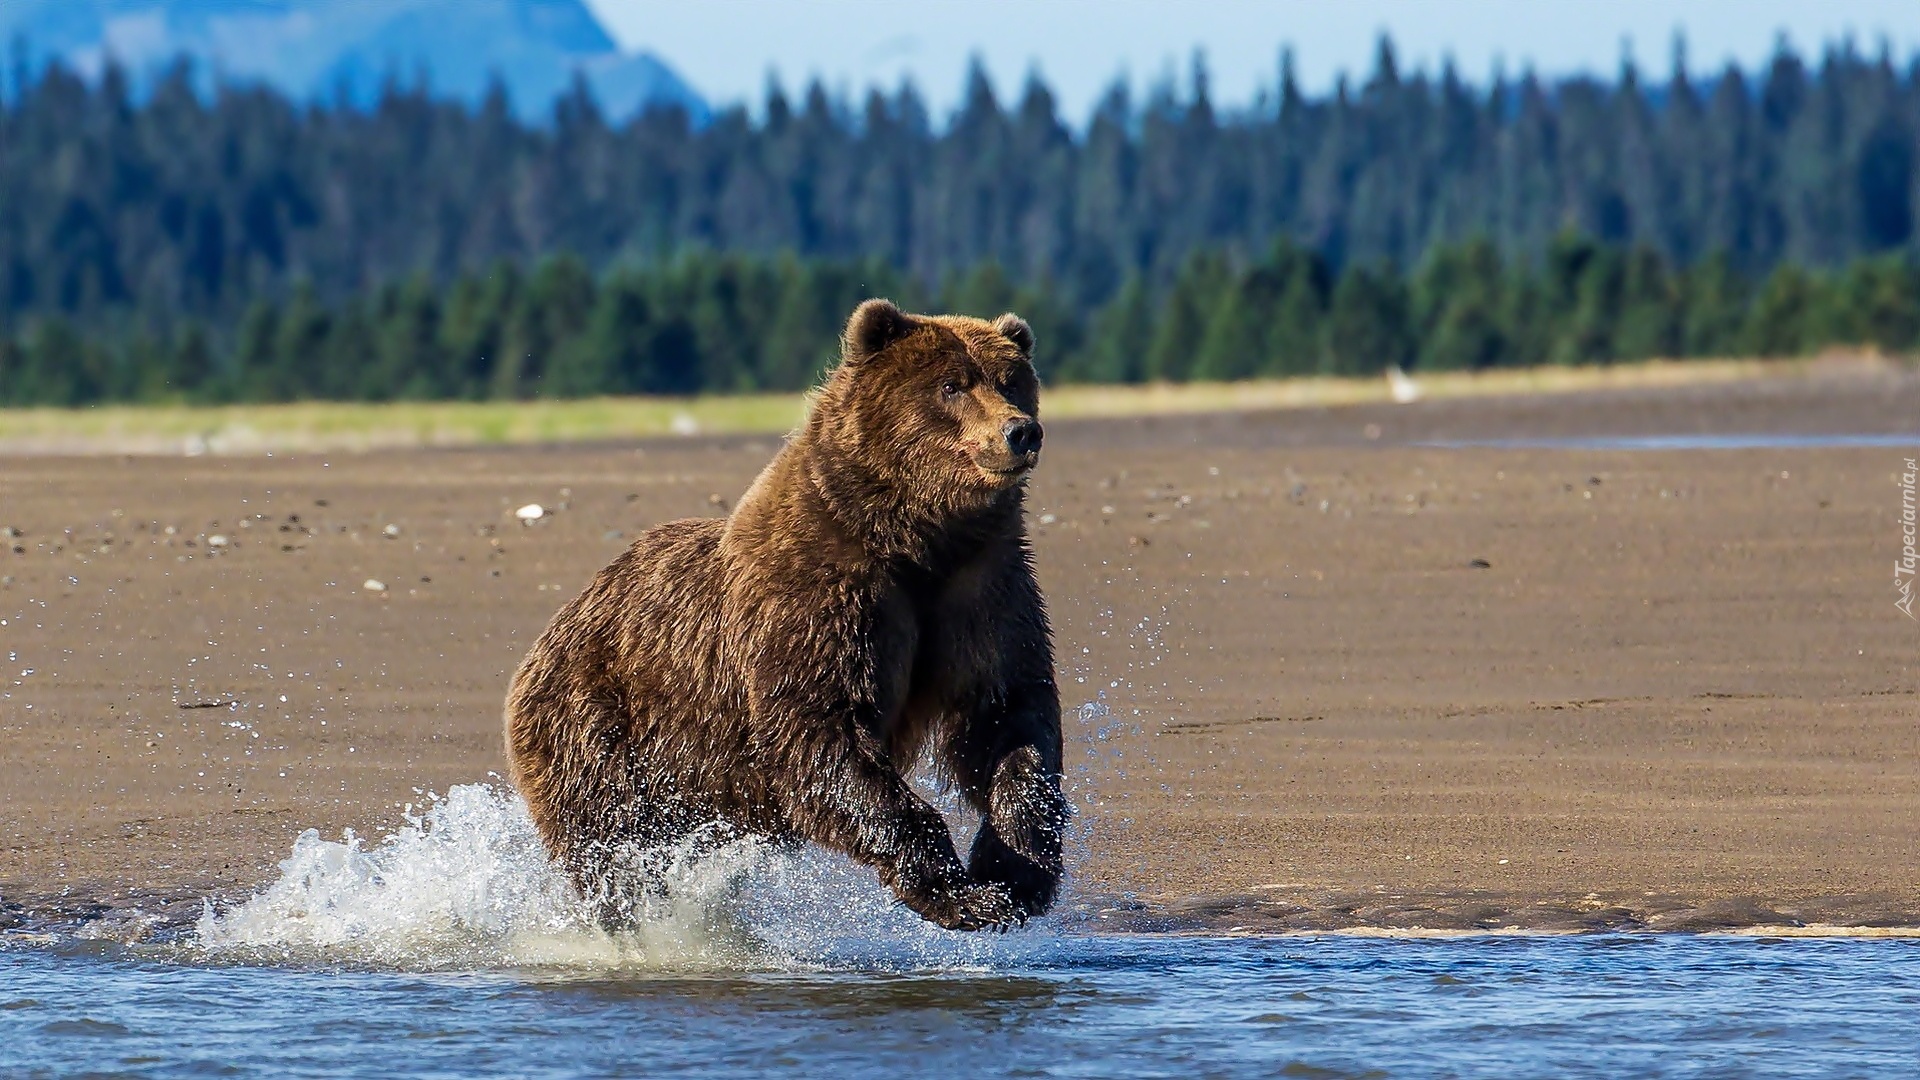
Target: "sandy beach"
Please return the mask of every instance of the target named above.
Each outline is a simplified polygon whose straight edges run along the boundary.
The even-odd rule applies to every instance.
[[[1054,423],[1030,503],[1043,583],[1051,598],[1081,835],[1071,903],[1119,925],[1275,930],[1920,927],[1919,625],[1894,607],[1901,467],[1914,445],[1671,449],[1540,447],[1538,440],[1628,436],[1896,434],[1920,427],[1920,377],[1866,370],[1701,386]],[[721,514],[773,452],[777,439],[734,435],[572,447],[238,456],[19,456],[0,460],[0,739],[0,927],[121,918],[134,908],[177,920],[267,882],[300,830],[377,836],[427,793],[503,772],[499,711],[508,675],[552,611],[641,529],[675,517]],[[530,502],[550,511],[528,527],[513,512]]]

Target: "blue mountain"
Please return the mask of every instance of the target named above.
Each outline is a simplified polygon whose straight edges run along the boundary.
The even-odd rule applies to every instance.
[[[0,0],[0,42],[18,42],[33,65],[57,58],[86,76],[96,76],[111,58],[129,71],[138,89],[183,55],[193,59],[208,81],[261,82],[301,99],[331,99],[342,90],[361,105],[372,102],[389,77],[407,85],[422,76],[434,93],[477,102],[495,76],[503,82],[521,115],[541,118],[578,73],[587,80],[605,114],[619,120],[651,105],[680,105],[698,120],[708,115],[704,100],[661,60],[648,53],[623,53],[582,0]]]

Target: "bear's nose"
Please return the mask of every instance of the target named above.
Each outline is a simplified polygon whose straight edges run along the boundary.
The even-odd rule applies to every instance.
[[[1043,437],[1043,430],[1039,422],[1030,418],[1020,418],[1007,422],[1002,431],[1009,450],[1017,456],[1025,456],[1036,452],[1040,449]]]

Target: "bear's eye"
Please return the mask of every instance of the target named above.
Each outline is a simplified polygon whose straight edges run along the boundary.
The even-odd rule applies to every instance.
[[[951,399],[958,396],[962,390],[960,383],[957,379],[949,378],[942,383],[940,392],[943,399]]]

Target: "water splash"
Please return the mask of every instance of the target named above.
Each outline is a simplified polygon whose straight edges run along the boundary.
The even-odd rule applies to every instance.
[[[660,893],[636,899],[632,929],[605,933],[547,857],[525,805],[511,790],[486,784],[458,785],[372,846],[351,832],[332,842],[310,829],[298,838],[277,880],[231,910],[204,909],[193,946],[209,958],[272,963],[322,963],[410,969],[529,967],[646,971],[871,969],[876,970],[985,969],[1045,953],[1058,938],[1043,926],[1001,936],[944,932],[897,905],[870,870],[820,850],[785,850],[748,837],[716,845],[692,839],[673,851],[644,853],[665,884]]]
[[[435,968],[466,954],[506,962],[542,962],[546,943],[578,943],[580,919],[564,880],[549,867],[525,807],[511,792],[478,784],[455,787],[371,848],[350,829],[339,842],[325,840],[311,828],[298,836],[277,880],[234,909],[222,912],[207,905],[197,926],[199,946],[213,953],[241,953],[290,959],[307,955]]]

